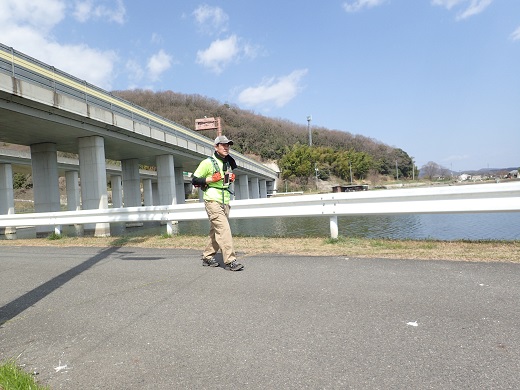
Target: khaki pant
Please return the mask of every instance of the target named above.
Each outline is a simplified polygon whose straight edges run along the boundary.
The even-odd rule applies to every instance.
[[[210,231],[209,236],[210,240],[203,253],[203,258],[208,259],[214,256],[218,251],[220,249],[222,253],[224,263],[228,264],[237,259],[233,248],[233,244],[231,230],[228,219],[230,210],[229,204],[222,204],[212,201],[205,201],[205,208],[209,218],[210,224]]]

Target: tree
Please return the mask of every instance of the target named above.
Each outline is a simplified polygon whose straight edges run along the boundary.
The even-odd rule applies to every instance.
[[[337,176],[344,180],[350,180],[351,161],[346,152],[338,155],[332,165],[333,173]]]
[[[13,188],[16,189],[25,189],[32,188],[33,184],[32,183],[32,179],[30,175],[17,172],[13,174]]]
[[[430,180],[439,175],[441,171],[442,167],[438,164],[432,161],[431,161],[424,165],[423,165],[420,171],[422,175]]]
[[[348,157],[352,160],[352,166],[355,176],[359,178],[359,179],[363,179],[373,166],[374,166],[372,157],[364,152],[358,152],[352,151],[348,153]]]
[[[192,129],[197,118],[207,117],[221,117],[223,132],[234,141],[234,150],[241,153],[258,155],[263,160],[278,160],[279,164],[287,151],[294,145],[308,145],[308,125],[303,123],[297,124],[284,119],[269,118],[227,103],[222,103],[217,100],[194,94],[188,95],[167,91],[155,92],[137,89],[124,91],[112,91],[113,94],[146,109],[160,116],[171,120],[187,128]],[[321,169],[332,169],[333,160],[346,151],[353,151],[366,154],[359,156],[359,165],[352,161],[352,169],[358,177],[367,176],[367,165],[384,175],[395,174],[395,164],[397,159],[401,175],[411,177],[412,161],[405,152],[368,137],[354,134],[346,131],[332,130],[320,127],[313,127],[313,155],[311,175],[314,176],[314,162]],[[200,132],[200,134],[212,139],[217,135],[215,131]],[[370,156],[370,162],[360,156]],[[305,171],[306,165],[298,170]]]
[[[314,164],[311,152],[310,147],[306,145],[296,144],[286,152],[279,162],[279,166],[282,171],[282,179],[288,179],[297,177],[300,178],[309,177],[313,175],[314,171]]]

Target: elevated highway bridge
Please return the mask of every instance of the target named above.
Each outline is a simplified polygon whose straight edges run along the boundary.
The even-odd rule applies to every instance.
[[[15,50],[0,43],[0,142],[29,146],[33,179],[35,211],[39,212],[56,211],[60,209],[58,183],[59,176],[65,174],[68,192],[77,200],[68,199],[68,204],[85,209],[108,208],[107,195],[107,178],[113,190],[120,193],[121,204],[129,207],[141,205],[141,185],[149,205],[169,205],[185,203],[183,172],[193,172],[201,160],[214,152],[213,141],[200,134],[141,107],[114,96],[108,92]],[[276,171],[239,153],[231,152],[239,167],[235,171],[237,177],[234,190],[236,199],[251,199],[267,197],[267,193],[275,190]],[[0,156],[0,215],[14,213],[12,178],[13,167],[18,168],[9,158]],[[67,152],[79,155],[79,167],[66,169],[58,161],[58,152]],[[156,167],[156,178],[141,178],[139,164]],[[114,172],[107,173],[106,159],[121,161],[121,175]],[[96,224],[92,229],[96,235],[108,235],[110,230],[108,224]]]

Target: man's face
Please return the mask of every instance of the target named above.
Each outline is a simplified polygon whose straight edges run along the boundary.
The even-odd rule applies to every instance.
[[[214,146],[217,153],[223,157],[225,157],[229,154],[230,146],[231,145],[227,144],[220,143]]]

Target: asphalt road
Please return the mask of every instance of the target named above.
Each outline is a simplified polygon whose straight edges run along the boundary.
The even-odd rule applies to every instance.
[[[167,249],[109,248],[2,247],[0,254],[0,360],[16,358],[28,372],[35,372],[39,381],[55,389],[481,389],[520,389],[520,264],[513,264],[367,259],[273,255],[241,257],[245,271],[230,272],[220,268],[201,267],[199,252]]]

